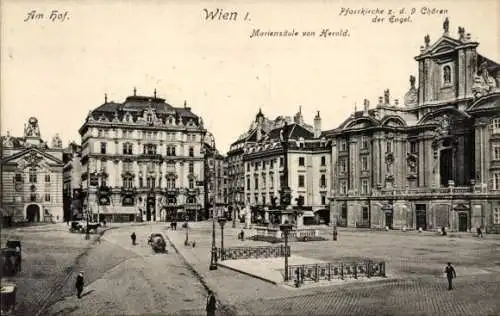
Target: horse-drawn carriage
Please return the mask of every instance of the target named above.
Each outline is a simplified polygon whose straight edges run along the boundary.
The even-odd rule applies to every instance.
[[[102,225],[100,223],[96,223],[94,222],[86,224],[85,222],[77,221],[73,221],[69,230],[70,232],[75,233],[86,233],[88,227],[89,232],[93,233],[97,233],[97,229]]]
[[[148,240],[148,244],[150,244],[154,251],[158,253],[165,253],[166,251],[166,243],[165,239],[163,235],[159,233],[152,233],[149,238]]]
[[[20,240],[7,240],[6,247],[1,249],[2,269],[2,275],[14,275],[21,271],[22,253],[22,249]]]

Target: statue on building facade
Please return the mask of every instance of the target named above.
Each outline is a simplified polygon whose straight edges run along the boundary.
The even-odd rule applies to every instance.
[[[13,141],[9,131],[7,131],[7,135],[4,138],[2,144],[5,147],[13,147]]]
[[[30,117],[28,121],[28,124],[25,124],[24,132],[24,136],[27,137],[40,137],[40,132],[38,124],[38,120],[34,117]]]
[[[390,91],[391,90],[388,89],[384,90],[384,103],[385,105],[389,105],[390,103]]]
[[[430,37],[428,34],[424,36],[425,47],[428,48],[430,44]]]
[[[52,139],[52,148],[62,148],[62,141],[59,135],[60,134],[56,134]]]
[[[410,80],[410,88],[406,94],[405,95],[404,100],[404,104],[407,106],[416,106],[418,101],[418,91],[415,86],[416,79],[414,75],[410,75],[409,82]]]
[[[479,67],[478,72],[474,78],[474,83],[472,87],[472,91],[475,98],[478,98],[491,92],[497,88],[497,84],[495,79],[489,73],[487,66],[487,61],[483,61]]]
[[[448,17],[446,17],[443,23],[443,29],[445,34],[448,34],[449,32],[449,21]]]

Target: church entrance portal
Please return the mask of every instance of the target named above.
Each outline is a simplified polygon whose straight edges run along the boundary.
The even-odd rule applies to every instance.
[[[448,186],[448,182],[449,180],[453,180],[453,169],[452,152],[452,148],[447,148],[440,151],[440,178],[441,186],[447,187]]]
[[[39,222],[40,220],[40,208],[38,205],[34,204],[31,204],[27,206],[26,213],[26,217],[29,223],[30,222]]]

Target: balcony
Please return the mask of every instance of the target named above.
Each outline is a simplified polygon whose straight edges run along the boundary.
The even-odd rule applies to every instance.
[[[140,154],[138,157],[139,160],[147,160],[162,161],[162,157],[161,154],[149,153],[143,153],[144,154]]]
[[[121,190],[121,194],[126,194],[128,195],[135,194],[137,190],[136,189],[135,187],[122,187]]]

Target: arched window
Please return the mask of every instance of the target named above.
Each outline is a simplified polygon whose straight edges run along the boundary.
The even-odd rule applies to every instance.
[[[325,187],[326,185],[326,178],[325,174],[322,174],[320,178],[320,185],[321,187]]]
[[[189,157],[194,157],[194,148],[193,147],[189,147]]]
[[[443,69],[443,83],[446,84],[451,83],[451,70],[450,66],[444,66]]]

